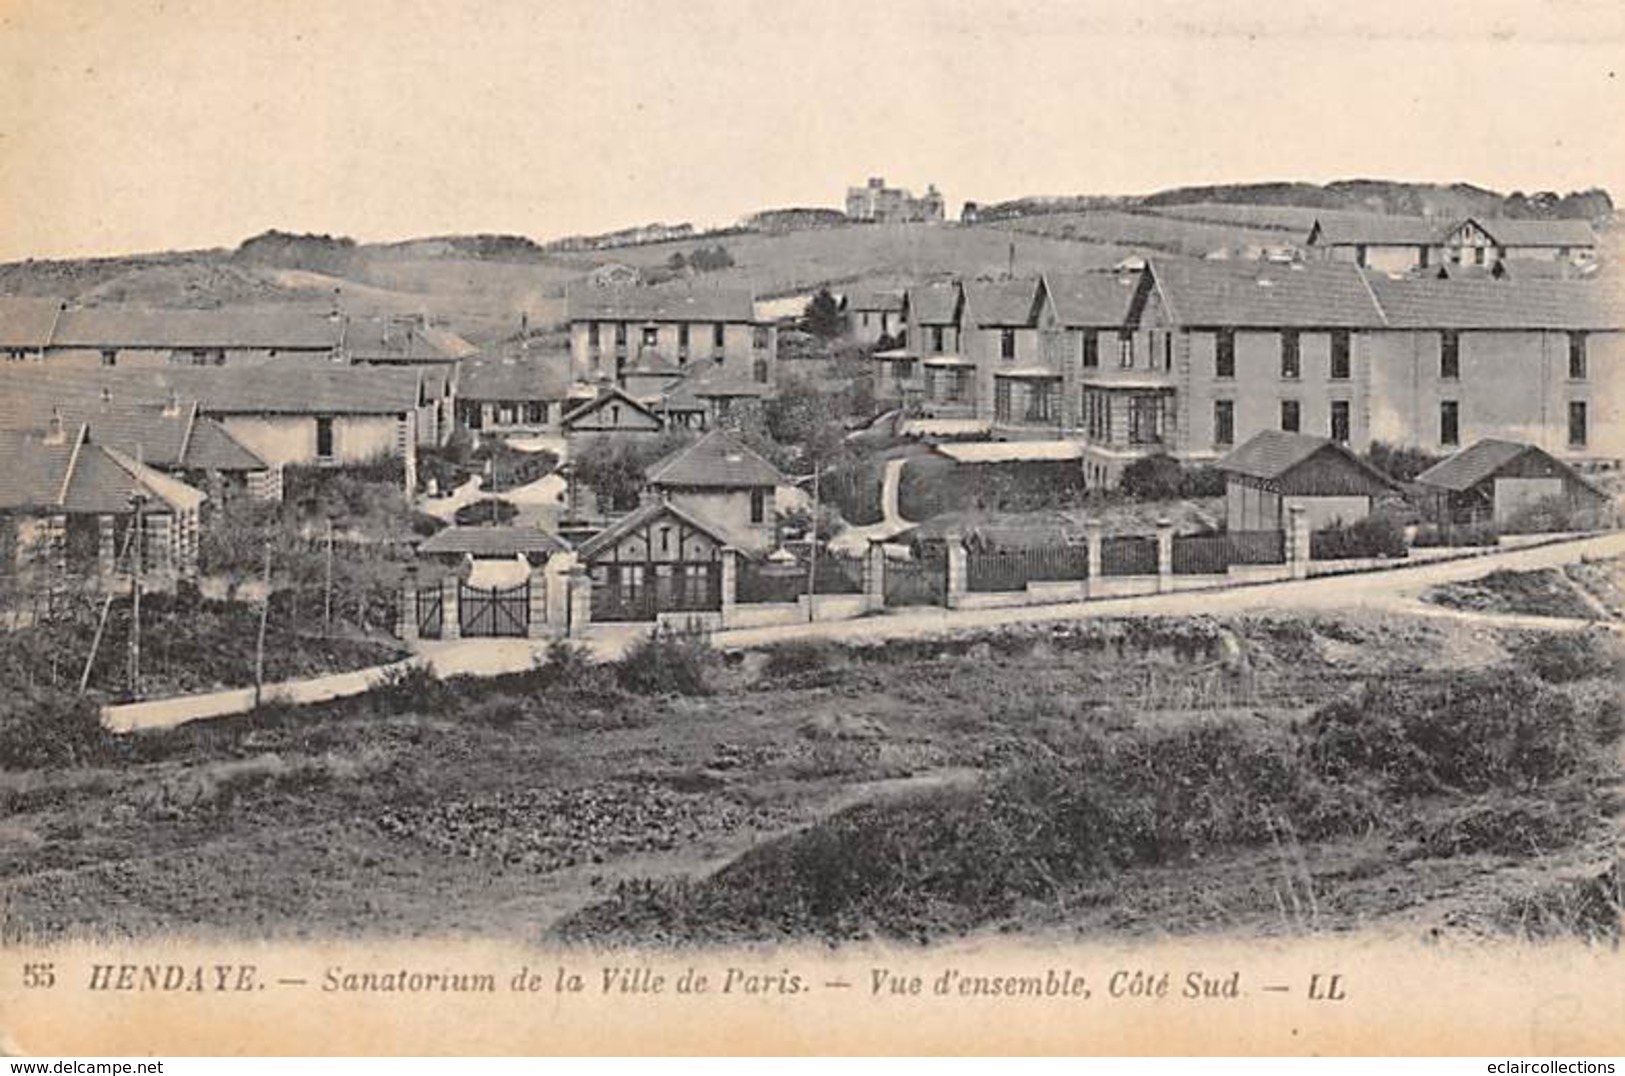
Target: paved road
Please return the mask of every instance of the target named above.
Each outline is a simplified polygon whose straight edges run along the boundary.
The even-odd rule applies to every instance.
[[[1465,613],[1422,603],[1419,596],[1434,585],[1477,579],[1496,570],[1528,570],[1560,566],[1589,559],[1625,556],[1625,531],[1464,559],[1381,571],[1221,589],[989,610],[907,609],[855,620],[808,623],[715,632],[712,642],[722,647],[752,647],[803,639],[855,642],[928,637],[1016,624],[1048,623],[1101,617],[1214,615],[1266,611],[1366,609],[1483,623],[1495,626],[1577,630],[1590,622],[1512,615]],[[486,676],[526,670],[546,648],[546,641],[481,639],[420,643],[420,655],[440,678],[463,674]],[[203,718],[242,713],[252,708],[252,689],[108,707],[103,713],[108,726],[118,731],[168,727]],[[318,702],[364,692],[394,665],[267,687],[266,697],[298,703]],[[594,626],[583,642],[599,660],[613,660],[648,630],[645,625]]]

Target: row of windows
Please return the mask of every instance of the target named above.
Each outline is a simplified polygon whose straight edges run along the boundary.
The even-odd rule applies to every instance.
[[[765,326],[752,326],[752,347],[764,350],[770,343],[769,329]],[[647,325],[640,328],[640,342],[645,347],[654,347],[658,344],[659,326]],[[615,322],[613,326],[615,347],[624,347],[627,343],[629,326],[628,322]],[[712,347],[723,348],[725,341],[725,323],[714,323],[711,327]],[[690,347],[691,327],[689,323],[678,323],[678,348]],[[588,343],[592,348],[600,345],[600,322],[588,322]]]
[[[1232,445],[1235,439],[1235,403],[1231,400],[1215,400],[1213,407],[1214,444],[1221,447]],[[1446,400],[1439,404],[1439,445],[1456,447],[1460,442],[1460,401]],[[1571,401],[1568,405],[1568,445],[1580,449],[1586,446],[1588,437],[1588,404],[1584,401]],[[1330,401],[1328,434],[1333,440],[1346,443],[1350,440],[1350,404],[1347,400]],[[1287,432],[1302,432],[1302,407],[1299,400],[1280,400],[1280,429]]]

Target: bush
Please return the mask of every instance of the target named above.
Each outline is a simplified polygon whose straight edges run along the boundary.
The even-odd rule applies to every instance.
[[[1585,508],[1560,495],[1538,499],[1522,506],[1504,523],[1504,531],[1510,534],[1532,534],[1573,532],[1594,529],[1601,524],[1601,514],[1598,510]]]
[[[1417,527],[1410,540],[1412,548],[1450,547],[1493,547],[1499,543],[1500,531],[1498,526],[1492,522],[1453,525],[1446,527],[1435,524],[1424,524]]]
[[[1375,440],[1364,458],[1372,466],[1400,483],[1411,483],[1419,474],[1440,462],[1444,458],[1415,448],[1391,445]]]
[[[1135,500],[1156,501],[1224,496],[1226,480],[1223,472],[1212,466],[1185,466],[1167,454],[1157,454],[1136,460],[1123,470],[1119,484],[1120,491]]]
[[[798,640],[775,646],[769,650],[763,669],[763,676],[776,680],[794,679],[824,673],[837,660],[838,650],[833,644],[820,641]]]
[[[1551,683],[1568,683],[1596,677],[1618,677],[1625,668],[1625,660],[1618,643],[1612,637],[1589,631],[1581,633],[1544,633],[1533,636],[1513,648],[1516,658],[1542,680]]]
[[[101,725],[99,708],[91,699],[79,697],[68,691],[41,688],[27,691],[9,691],[0,697],[0,769],[17,770],[82,765],[97,758],[105,748],[110,736]]]
[[[519,514],[519,509],[512,502],[499,498],[483,498],[458,507],[454,515],[455,522],[461,526],[502,525],[509,523]]]
[[[718,656],[703,634],[661,626],[632,645],[615,665],[616,680],[623,689],[642,695],[678,694],[683,695],[701,695],[710,693],[709,676],[718,661]]]
[[[556,639],[549,644],[545,657],[537,663],[536,674],[545,686],[575,698],[607,701],[621,694],[615,670],[612,666],[595,661],[586,647]]]
[[[1373,514],[1350,525],[1336,524],[1311,533],[1311,558],[1316,559],[1350,559],[1376,557],[1404,557],[1408,550],[1404,529],[1398,522],[1387,516]]]

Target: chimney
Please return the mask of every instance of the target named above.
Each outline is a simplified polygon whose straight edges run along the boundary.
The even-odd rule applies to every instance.
[[[53,406],[48,425],[44,443],[48,445],[59,445],[65,443],[65,433],[63,420],[59,408]]]

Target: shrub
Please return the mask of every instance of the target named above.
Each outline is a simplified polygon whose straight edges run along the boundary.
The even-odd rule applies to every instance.
[[[1534,534],[1572,532],[1593,529],[1600,524],[1600,512],[1577,504],[1562,496],[1540,498],[1521,506],[1503,525],[1508,534]]]
[[[1404,530],[1396,520],[1382,515],[1372,515],[1349,525],[1338,523],[1311,533],[1311,557],[1315,559],[1347,559],[1377,557],[1404,557],[1408,549]]]
[[[1542,680],[1551,683],[1567,683],[1597,677],[1617,677],[1625,667],[1619,644],[1610,636],[1588,631],[1581,633],[1541,633],[1528,638],[1513,648],[1517,659]]]
[[[661,626],[633,644],[615,665],[616,680],[625,690],[644,695],[672,694],[689,695],[709,694],[709,676],[719,658],[703,634]]]
[[[493,525],[503,525],[509,523],[519,514],[519,510],[512,502],[498,498],[483,498],[464,505],[457,509],[454,517],[457,524],[464,526]]]
[[[1419,474],[1441,461],[1442,457],[1414,448],[1391,445],[1375,440],[1366,454],[1366,459],[1373,467],[1399,482],[1406,483],[1413,481]]]
[[[6,693],[0,699],[0,769],[14,770],[82,765],[95,759],[106,747],[110,735],[101,727],[99,707],[91,700],[66,691],[41,688]]]
[[[556,639],[549,644],[544,658],[540,659],[536,667],[536,674],[545,686],[580,699],[608,700],[620,694],[616,670],[611,666],[594,660],[588,648],[562,640]]]
[[[776,646],[769,650],[763,668],[763,675],[774,680],[796,679],[824,673],[837,661],[838,650],[833,644],[814,640],[798,640]]]
[[[1499,544],[1500,528],[1493,522],[1478,523],[1453,525],[1446,527],[1436,524],[1424,524],[1417,527],[1410,540],[1410,545],[1415,548],[1446,547],[1492,547]]]

